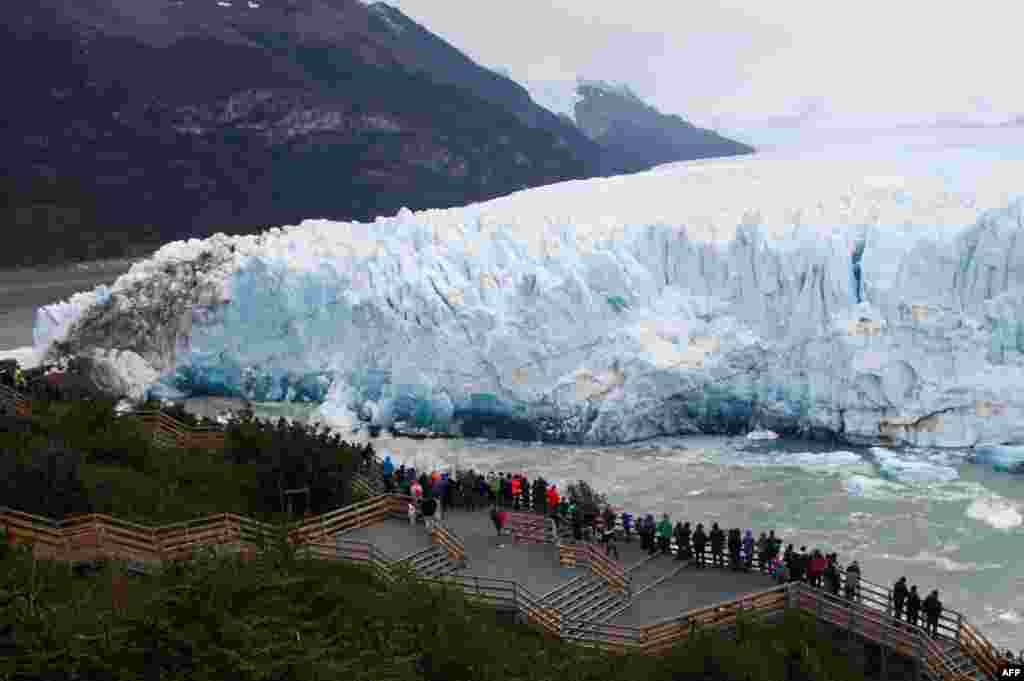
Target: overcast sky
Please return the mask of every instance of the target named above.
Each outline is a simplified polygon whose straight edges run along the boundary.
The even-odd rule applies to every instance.
[[[505,67],[516,80],[572,80],[579,77],[626,82],[644,99],[665,112],[677,113],[699,125],[738,130],[802,120],[816,126],[850,128],[891,126],[958,118],[995,125],[1024,113],[1024,89],[1021,85],[1024,36],[1024,4],[1018,0],[925,1],[917,0],[859,0],[855,2],[782,0],[756,0],[749,2],[575,0],[389,0],[392,4],[487,67]]]

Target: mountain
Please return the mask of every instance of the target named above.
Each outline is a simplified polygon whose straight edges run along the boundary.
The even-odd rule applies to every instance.
[[[15,0],[1,4],[0,55],[8,66],[1,82],[9,97],[2,113],[4,224],[18,236],[18,247],[0,252],[0,267],[130,255],[165,241],[222,232],[240,233],[311,218],[370,220],[405,206],[416,209],[467,204],[529,187],[600,174],[596,145],[549,113],[531,104],[526,93],[506,79],[474,77],[474,67],[422,33],[414,40],[398,40],[384,15],[356,0]],[[435,76],[450,69],[453,75],[441,82]]]
[[[713,131],[698,128],[677,115],[663,114],[645,103],[628,88],[614,86],[598,81],[581,81],[577,88],[579,100],[574,107],[574,120],[581,130],[610,154],[614,155],[623,172],[634,172],[672,161],[730,156],[752,153],[755,148],[724,137]]]
[[[555,442],[618,443],[682,433],[733,433],[765,427],[786,435],[833,437],[864,445],[890,441],[945,448],[1024,441],[1024,238],[1024,202],[1019,191],[1024,162],[979,158],[962,150],[934,152],[875,148],[875,156],[753,157],[669,164],[654,171],[536,188],[466,207],[400,214],[368,224],[315,221],[254,235],[168,244],[108,287],[39,311],[35,332],[38,353],[89,355],[124,382],[125,392],[177,396],[208,394],[321,402],[320,415],[336,424],[355,425],[359,414],[375,414],[381,426],[396,418],[442,430]]]

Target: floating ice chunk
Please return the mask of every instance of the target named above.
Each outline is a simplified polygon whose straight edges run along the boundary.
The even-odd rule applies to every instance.
[[[997,529],[1009,529],[1021,526],[1024,520],[1016,504],[1005,498],[998,495],[992,495],[972,501],[965,514],[970,518],[981,521]]]
[[[949,466],[896,454],[883,448],[874,447],[870,450],[879,463],[880,471],[883,478],[913,483],[948,482],[958,479],[959,475],[956,470]]]
[[[770,430],[756,430],[747,434],[747,439],[754,440],[771,440],[778,439],[779,437],[778,433]]]
[[[843,485],[849,495],[874,500],[890,500],[895,497],[901,496],[905,488],[897,483],[878,478],[855,474],[844,480]]]
[[[998,445],[987,445],[974,448],[973,459],[976,463],[991,464],[996,470],[1008,470],[1015,466],[1024,464],[1024,446]]]

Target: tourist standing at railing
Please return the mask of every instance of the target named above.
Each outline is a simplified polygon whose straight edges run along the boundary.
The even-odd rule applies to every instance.
[[[407,514],[409,521],[411,527],[415,525],[417,516],[417,512],[416,505],[411,501],[407,503]]]
[[[919,614],[921,607],[921,600],[917,590],[917,585],[912,585],[907,597],[907,622],[912,626],[917,626]]]
[[[742,542],[745,566],[745,570],[748,572],[752,571],[754,552],[754,539],[752,529],[747,529]]]
[[[489,502],[494,505],[500,504],[500,488],[501,482],[499,477],[494,475],[493,472],[489,474]]]
[[[740,560],[741,540],[740,530],[737,528],[729,528],[727,535],[727,544],[729,556],[730,569],[738,572]]]
[[[693,547],[696,559],[696,567],[701,568],[706,567],[706,560],[705,549],[707,542],[707,536],[702,523],[698,523],[693,535]]]
[[[830,593],[837,596],[840,593],[841,579],[837,563],[837,555],[833,553],[827,556],[825,569],[823,574],[824,578],[825,586]]]
[[[560,498],[556,485],[552,484],[546,491],[546,499],[548,512],[552,512],[559,502]]]
[[[689,521],[685,521],[682,526],[679,538],[677,542],[677,560],[688,560],[692,558],[692,548],[691,541],[692,533]]]
[[[431,497],[427,497],[423,502],[421,507],[427,533],[430,534],[436,524],[435,515],[437,508],[437,500]]]
[[[892,600],[894,616],[897,620],[902,619],[904,607],[908,594],[908,590],[906,582],[906,576],[901,576],[894,585],[892,591]]]
[[[846,570],[846,580],[845,591],[847,599],[860,601],[860,571],[859,564],[855,559]]]
[[[717,522],[713,522],[712,528],[709,534],[709,541],[711,546],[712,560],[714,566],[724,566],[723,554],[725,539],[725,534],[718,525]]]
[[[390,454],[387,454],[383,463],[383,473],[385,486],[388,493],[390,493],[394,490],[392,476],[394,469],[394,465],[392,462]]]
[[[808,571],[809,583],[816,588],[822,588],[824,573],[827,564],[825,559],[820,550],[816,548],[811,556]]]
[[[421,484],[418,480],[414,479],[410,486],[411,493],[417,504],[420,504],[423,498],[424,494],[423,486]]]
[[[670,545],[673,528],[668,514],[664,513],[657,526],[657,530],[660,552],[665,555],[668,555],[670,551]]]
[[[445,507],[444,500],[447,493],[447,487],[448,483],[446,477],[441,476],[432,486],[432,495],[437,503],[436,514],[436,522],[442,522]]]
[[[531,481],[528,478],[524,477],[521,484],[522,507],[527,510],[532,510],[532,505],[533,493]]]
[[[603,536],[605,525],[605,519],[602,513],[598,512],[594,517],[590,523],[592,530],[592,539],[597,540]]]
[[[762,532],[756,542],[756,549],[759,561],[759,570],[766,573],[771,562],[768,538],[764,532]]]
[[[630,513],[623,511],[622,516],[622,521],[625,540],[627,543],[631,543],[631,536],[633,517]]]
[[[512,506],[513,510],[518,511],[521,509],[521,481],[518,474],[515,474],[510,480],[509,482],[511,490],[512,500]]]
[[[676,560],[681,561],[683,553],[683,524],[681,521],[677,521],[674,528],[673,534],[676,544]]]
[[[943,607],[939,597],[938,590],[933,590],[925,599],[922,605],[926,620],[926,631],[930,633],[933,638],[938,637],[938,623]]]
[[[582,540],[583,536],[583,529],[582,514],[580,510],[574,507],[571,514],[572,520],[572,525],[574,540],[578,542]]]
[[[614,524],[605,525],[603,536],[606,548],[606,556],[610,557],[611,553],[615,553],[615,559],[620,560],[619,550],[618,550]]]

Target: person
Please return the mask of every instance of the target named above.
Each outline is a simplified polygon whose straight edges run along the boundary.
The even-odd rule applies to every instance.
[[[938,638],[938,623],[943,607],[939,597],[938,590],[933,590],[926,598],[921,606],[925,613],[926,623],[926,630],[934,638]]]
[[[573,535],[576,542],[581,541],[583,537],[582,524],[582,513],[578,508],[574,507],[572,511],[572,521]]]
[[[559,496],[556,485],[552,484],[546,491],[547,499],[547,508],[548,512],[553,512],[555,507],[559,502]]]
[[[774,530],[770,530],[768,537],[769,560],[779,557],[781,553],[782,541],[781,539],[775,536]]]
[[[807,577],[807,570],[809,562],[809,558],[806,546],[802,546],[799,553],[794,558],[796,578],[797,581],[806,581]]]
[[[730,528],[728,532],[728,537],[727,542],[729,555],[730,569],[735,572],[739,569],[739,560],[741,545],[741,538],[739,528]]]
[[[604,540],[606,548],[606,556],[610,556],[613,552],[615,555],[615,559],[620,560],[619,550],[618,549],[615,528],[614,524],[607,524],[604,533]]]
[[[823,573],[825,585],[829,592],[834,595],[838,594],[840,587],[840,577],[838,569],[835,562],[835,558],[834,554],[829,554],[826,560],[826,564]]]
[[[683,552],[684,548],[683,537],[683,525],[681,521],[677,521],[673,532],[676,543],[676,560],[679,561],[683,560]]]
[[[904,607],[908,593],[908,589],[906,583],[906,577],[902,575],[893,586],[892,595],[895,619],[902,619]]]
[[[518,512],[521,508],[521,494],[522,490],[521,485],[521,481],[517,473],[510,481],[513,504],[513,509]]]
[[[672,525],[668,514],[664,512],[662,519],[658,524],[659,545],[661,550],[661,553],[666,555],[670,553],[670,547],[672,532]]]
[[[444,506],[443,501],[448,492],[448,482],[446,476],[441,476],[432,486],[432,493],[433,497],[437,503],[435,514],[435,522],[443,522],[443,516]]]
[[[846,597],[850,600],[859,600],[859,590],[860,570],[858,562],[854,560],[847,569],[846,574],[846,582],[845,589]]]
[[[617,530],[617,517],[610,505],[604,507],[603,513],[604,523],[604,529],[616,532]]]
[[[810,584],[816,588],[821,588],[826,562],[824,557],[819,549],[815,549],[810,559],[808,570],[808,580]]]
[[[642,525],[644,533],[644,537],[646,541],[645,546],[650,555],[654,555],[656,551],[655,542],[655,522],[652,514],[647,514],[642,521]]]
[[[394,465],[389,454],[385,456],[382,468],[386,490],[389,494],[393,489],[393,479]]]
[[[501,533],[501,523],[496,504],[491,506],[490,514],[491,520],[496,530],[496,535],[500,537]]]
[[[711,547],[713,566],[720,566],[723,561],[723,550],[725,537],[723,532],[719,527],[716,521],[714,522],[711,530],[709,536]]]
[[[522,506],[523,510],[529,511],[532,510],[532,506],[533,494],[532,485],[529,479],[524,476],[521,482],[521,488]]]
[[[789,577],[789,581],[793,581],[793,572],[795,560],[794,561],[795,555],[793,544],[789,544],[786,549],[783,558],[787,568],[787,573]]]
[[[603,537],[605,528],[605,515],[599,511],[592,520],[593,532],[593,536],[594,540],[599,540]]]
[[[631,533],[633,517],[630,513],[624,511],[622,514],[622,521],[625,539],[626,543],[631,543]]]
[[[21,367],[17,366],[14,372],[14,376],[15,388],[22,391],[26,389],[27,385],[27,381],[24,373]]]
[[[790,581],[790,575],[787,564],[781,558],[776,558],[773,560],[774,570],[773,568],[777,583],[781,584]]]
[[[407,513],[410,525],[411,526],[415,526],[417,514],[416,505],[411,501],[407,503]]]
[[[693,536],[693,546],[696,557],[696,567],[701,568],[706,567],[705,556],[704,551],[707,540],[707,536],[704,530],[702,523],[698,523]]]
[[[745,561],[745,570],[748,572],[752,571],[754,544],[754,540],[751,528],[747,529],[743,539],[743,550]]]
[[[493,471],[488,473],[488,500],[492,505],[497,503],[500,486],[500,482],[493,472]]]
[[[770,548],[768,540],[764,532],[762,532],[756,542],[756,546],[759,562],[759,570],[763,573],[769,571],[772,561],[770,555]]]
[[[681,535],[681,539],[677,548],[680,554],[681,560],[690,560],[692,557],[692,547],[691,542],[692,532],[688,521],[683,524]]]
[[[907,609],[907,621],[912,626],[917,626],[919,613],[921,606],[921,601],[917,589],[917,585],[912,585],[907,597],[906,607]]]
[[[429,535],[432,532],[436,524],[435,513],[437,509],[437,503],[436,499],[432,497],[427,497],[422,504],[422,511],[425,523],[426,530]]]

